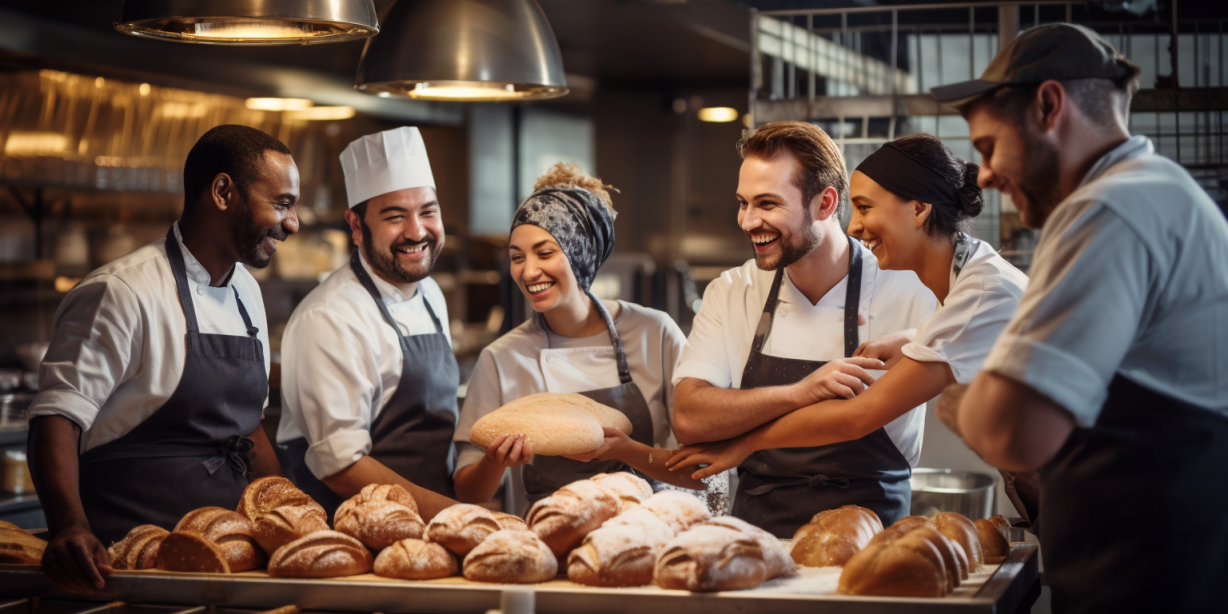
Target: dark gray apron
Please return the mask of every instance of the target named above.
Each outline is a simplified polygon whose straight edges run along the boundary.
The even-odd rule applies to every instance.
[[[618,386],[578,393],[597,402],[619,410],[627,416],[632,425],[632,440],[653,447],[654,432],[652,416],[644,396],[631,376],[623,344],[610,315],[603,303],[589,292],[588,295],[606,323],[614,350],[620,382]],[[619,460],[597,460],[586,462],[551,456],[535,456],[531,463],[523,466],[523,478],[527,498],[530,504],[547,496],[566,484],[591,477],[599,473],[609,473],[623,471],[632,472],[654,484],[654,490],[658,489],[654,481]],[[541,314],[535,314],[539,324],[549,337],[548,328]]]
[[[424,295],[423,302],[436,328],[433,334],[405,336],[389,312],[378,290],[362,265],[356,250],[351,259],[350,266],[358,280],[369,293],[386,321],[397,333],[403,358],[403,368],[394,394],[382,408],[371,424],[370,431],[372,446],[369,456],[416,485],[451,498],[455,498],[452,476],[455,464],[454,432],[458,417],[457,398],[460,371],[440,321]],[[303,437],[284,444],[282,452],[288,476],[294,483],[327,509],[330,517],[343,500],[311,473],[304,460],[308,445]]]
[[[783,538],[789,538],[816,513],[848,504],[855,504],[874,510],[886,527],[909,513],[911,467],[882,427],[861,439],[816,447],[763,450],[751,454],[738,468],[739,481],[732,514]],[[741,389],[789,385],[800,381],[828,362],[774,357],[762,353],[763,346],[771,331],[784,272],[783,267],[777,271],[759,323],[741,381]],[[845,357],[851,357],[858,346],[858,315],[863,260],[859,247],[850,236],[850,267],[847,285],[844,322]]]
[[[1112,381],[1098,421],[1093,428],[1076,428],[1055,458],[1040,471],[1040,514],[1045,526],[1039,535],[1046,577],[1053,593],[1054,613],[1147,612],[1228,613],[1228,417],[1141,386],[1118,374]]]
[[[168,400],[154,413],[123,436],[80,455],[80,495],[91,529],[104,545],[122,539],[135,525],[154,524],[170,530],[189,511],[212,505],[234,510],[246,486],[247,454],[254,444],[246,436],[258,429],[268,384],[262,344],[241,301],[237,308],[248,330],[247,337],[200,333],[181,252],[172,227],[166,238],[166,249],[186,319],[186,359],[179,384]]]

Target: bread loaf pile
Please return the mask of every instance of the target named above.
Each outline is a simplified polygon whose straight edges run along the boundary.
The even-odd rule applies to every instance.
[[[855,554],[866,546],[874,536],[884,530],[881,521],[873,511],[856,505],[846,505],[836,509],[827,510],[815,515],[810,522],[797,530],[792,539],[791,558],[799,565],[811,567],[842,566]]]
[[[663,588],[705,592],[749,589],[773,578],[796,575],[796,566],[779,541],[771,534],[742,520],[727,516],[721,516],[703,522],[681,533],[664,548],[656,563],[654,571],[654,583]]]
[[[225,573],[246,571],[264,566],[267,560],[264,550],[257,544],[252,523],[245,515],[219,507],[207,507],[190,512],[182,518],[171,533],[163,536],[156,555],[157,568],[169,571]]]
[[[0,563],[7,564],[16,564],[35,565],[40,563],[47,544],[44,540],[37,538],[13,524],[5,521],[0,521]]]
[[[118,570],[139,570],[156,568],[158,552],[164,538],[169,533],[166,529],[153,525],[141,525],[132,529],[122,540],[111,545],[108,551],[111,561],[112,568]]]
[[[632,435],[632,426],[628,418],[620,411],[575,393],[538,393],[524,397],[501,407],[481,418],[471,428],[469,441],[485,450],[498,437],[507,434],[525,434],[534,454],[553,456],[585,453],[598,449],[604,441],[603,428],[615,428]]]
[[[858,595],[940,597],[949,594],[973,573],[980,570],[986,558],[976,524],[959,514],[945,511],[930,518],[910,516],[901,519],[873,537],[863,549],[848,559],[839,579],[838,590],[844,594]]]
[[[705,505],[692,495],[676,491],[666,490],[646,498],[639,504],[607,520],[597,529],[585,535],[579,547],[569,553],[567,560],[567,575],[570,580],[584,585],[610,587],[647,585],[652,582],[654,568],[659,554],[677,534],[710,517]],[[622,475],[639,480],[630,474],[612,474]]]

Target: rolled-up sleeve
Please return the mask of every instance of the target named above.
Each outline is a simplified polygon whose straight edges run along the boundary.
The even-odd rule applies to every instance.
[[[729,388],[732,384],[732,371],[725,340],[724,324],[728,307],[727,292],[728,285],[722,277],[710,283],[705,292],[701,307],[694,320],[692,330],[681,352],[679,363],[670,380],[675,386],[685,378],[702,379],[719,388]]]
[[[1138,234],[1111,209],[1094,205],[1054,236],[1046,236],[1037,250],[1028,285],[1017,312],[998,339],[983,368],[1023,383],[1067,409],[1082,426],[1095,425],[1110,383],[1141,327],[1156,272],[1154,258]]]
[[[478,420],[502,406],[503,393],[497,364],[489,348],[485,348],[480,354],[470,379],[454,436],[457,447],[456,471],[477,463],[486,454],[486,450],[470,442],[469,435],[471,429]]]
[[[125,282],[111,275],[100,275],[86,280],[70,291],[61,303],[54,319],[52,338],[39,370],[39,391],[27,412],[30,417],[56,415],[72,420],[83,430],[90,429],[102,406],[119,385],[131,378],[143,339],[140,308],[136,296]]]

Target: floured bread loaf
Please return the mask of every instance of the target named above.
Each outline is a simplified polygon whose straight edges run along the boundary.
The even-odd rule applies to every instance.
[[[492,512],[502,530],[528,530],[528,525],[521,517],[497,511]]]
[[[0,528],[0,563],[33,565],[40,563],[47,544],[47,542],[32,535],[14,525]]]
[[[827,510],[815,515],[809,523],[800,527],[793,537],[791,557],[797,564],[811,567],[842,566],[857,552],[864,548],[874,536],[883,530],[880,519],[872,510],[854,505],[846,505],[836,509]]]
[[[598,474],[588,479],[604,488],[611,490],[615,493],[620,502],[620,513],[625,512],[641,503],[653,494],[651,485],[645,480],[629,472],[618,472],[610,474]]]
[[[258,568],[268,562],[265,553],[255,540],[253,527],[249,519],[237,512],[218,507],[207,507],[190,512],[182,518],[175,528],[175,532],[194,532],[201,535],[218,547],[226,561],[230,571],[236,573]]]
[[[549,456],[586,453],[599,448],[604,440],[602,428],[615,428],[632,435],[632,426],[628,418],[618,410],[598,403],[580,394],[568,393],[537,393],[509,403],[479,419],[470,430],[470,441],[485,450],[500,435],[522,433],[527,436],[534,454]]]
[[[700,526],[720,526],[741,532],[753,538],[759,543],[767,569],[766,579],[772,579],[778,577],[791,577],[797,575],[796,564],[779,540],[773,535],[765,530],[733,516],[724,515],[715,517],[703,522]]]
[[[658,554],[672,537],[668,526],[650,513],[645,513],[644,518],[645,525],[607,523],[600,528],[588,534],[580,546],[569,553],[567,561],[567,575],[569,579],[580,584],[605,587],[634,586],[646,585],[652,582],[654,568]]]
[[[465,556],[489,536],[502,528],[493,512],[474,504],[459,504],[448,507],[435,516],[427,527],[425,533],[427,541],[437,543],[459,556]]]
[[[1003,562],[1009,553],[1010,546],[1009,537],[1010,526],[1004,517],[999,515],[988,519],[978,519],[974,523],[981,546],[984,562],[990,564],[999,564]]]
[[[403,539],[382,550],[376,558],[374,564],[374,574],[384,577],[417,580],[432,579],[453,576],[458,573],[458,565],[455,556],[439,544],[418,539]]]
[[[620,507],[619,501],[611,490],[604,488],[589,480],[580,480],[564,486],[551,495],[533,504],[525,518],[531,530],[539,536],[556,556],[563,560],[567,553],[581,543],[586,535],[617,514]]]
[[[655,514],[664,521],[677,533],[681,533],[697,523],[707,520],[712,517],[705,503],[692,495],[674,490],[663,490],[650,497],[641,504],[642,508]]]
[[[600,528],[628,525],[646,533],[651,533],[654,538],[666,541],[673,539],[676,535],[672,527],[663,520],[656,514],[649,510],[642,507],[638,507],[614,517],[604,523]]]
[[[850,558],[844,567],[840,576],[837,589],[839,593],[853,595],[911,597],[940,597],[950,593],[948,576],[943,557],[935,545],[933,536],[945,539],[930,527],[922,527],[895,539],[873,542]]]
[[[270,556],[283,546],[306,535],[316,532],[329,530],[325,509],[284,477],[270,476],[257,479],[249,484],[240,500],[237,511],[252,522],[255,539],[264,551]]]
[[[268,569],[269,575],[275,577],[326,578],[356,575],[372,571],[373,558],[369,550],[355,538],[335,531],[320,531],[300,538],[282,547],[271,558]]]
[[[500,530],[492,534],[465,557],[463,564],[463,576],[470,581],[501,583],[537,583],[553,579],[557,575],[558,565],[556,557],[538,535],[531,531]]]
[[[969,573],[979,572],[985,560],[975,524],[963,515],[953,512],[943,512],[935,515],[931,520],[931,525],[940,533],[962,548],[967,560],[967,568]]]
[[[768,568],[760,544],[753,536],[724,526],[698,525],[674,538],[665,546],[656,563],[654,571],[654,583],[661,588],[704,592],[738,590],[756,587],[768,578]]]
[[[223,552],[210,540],[199,533],[186,531],[178,531],[167,534],[163,539],[158,551],[156,568],[167,571],[209,573],[230,573],[231,570]]]
[[[354,537],[373,550],[381,550],[403,539],[422,537],[426,525],[417,512],[417,505],[411,494],[398,485],[372,485],[363,488],[361,492],[339,505],[335,515],[335,527],[337,531]]]
[[[155,525],[141,525],[134,528],[120,541],[113,544],[108,549],[112,568],[118,570],[136,570],[151,569],[157,567],[157,554],[163,539],[169,532],[165,529]]]

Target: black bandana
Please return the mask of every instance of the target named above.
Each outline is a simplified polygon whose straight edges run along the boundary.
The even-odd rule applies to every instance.
[[[559,244],[569,261],[580,288],[587,293],[598,270],[611,254],[615,244],[614,227],[615,213],[597,196],[582,188],[568,185],[546,186],[533,192],[517,209],[513,218],[512,229],[524,224],[536,225],[550,233]]]
[[[887,142],[855,168],[892,193],[906,200],[916,200],[933,205],[942,204],[959,204],[956,190],[939,172],[897,148],[893,143]]]

